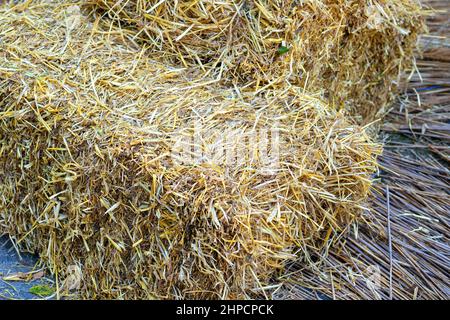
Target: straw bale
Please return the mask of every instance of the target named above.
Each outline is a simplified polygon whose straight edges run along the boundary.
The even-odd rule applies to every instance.
[[[69,2],[33,1],[22,5],[0,7],[0,207],[0,234],[7,231],[21,248],[37,253],[55,275],[60,295],[67,289],[66,277],[72,265],[82,269],[81,295],[86,298],[245,298],[257,295],[270,298],[270,282],[289,260],[301,257],[305,263],[313,263],[308,256],[311,251],[323,252],[356,221],[365,203],[376,167],[375,159],[380,147],[370,141],[363,129],[349,122],[342,114],[331,110],[316,96],[294,87],[284,90],[267,90],[263,95],[225,88],[196,77],[189,69],[168,67],[149,58],[150,53],[126,39],[120,29],[109,29],[109,24],[84,14],[77,5]],[[260,149],[252,149],[252,133],[267,130],[269,138],[278,137],[279,142],[267,148],[280,156],[275,166],[267,165]],[[231,162],[206,149],[222,144],[225,137],[225,150],[254,150],[232,156]],[[193,161],[178,157],[183,149],[178,149],[180,138],[196,156]]]
[[[294,84],[315,92],[322,91],[333,108],[348,110],[361,123],[367,123],[379,116],[392,99],[401,72],[411,65],[417,36],[424,28],[422,16],[424,12],[417,0],[311,0],[305,1],[289,0],[214,0],[166,1],[162,0],[89,0],[88,2],[106,10],[106,14],[120,23],[134,38],[148,43],[163,59],[186,66],[197,65],[208,74],[221,79],[225,82],[239,83],[250,89],[284,86]]]

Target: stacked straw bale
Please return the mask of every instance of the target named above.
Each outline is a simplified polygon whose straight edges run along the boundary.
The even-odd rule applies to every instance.
[[[78,266],[82,271],[81,294],[87,298],[242,298],[254,294],[270,296],[269,283],[286,262],[299,257],[309,264],[309,251],[323,251],[353,223],[363,209],[376,165],[375,160],[380,148],[371,142],[361,128],[352,124],[340,113],[334,112],[315,96],[304,94],[301,89],[269,90],[259,95],[211,85],[183,68],[171,68],[149,59],[146,50],[125,39],[122,31],[80,13],[79,7],[68,2],[34,1],[13,7],[5,5],[0,8],[0,219],[0,232],[8,232],[22,248],[38,253],[55,274],[60,289],[68,288],[64,281],[71,266]],[[253,138],[252,133],[269,129],[268,137],[279,137],[276,166],[267,166],[259,148],[224,163],[206,150],[221,144],[221,138],[226,137],[226,150],[238,149]],[[178,145],[181,137],[195,156],[193,161],[187,161]]]
[[[345,108],[361,123],[372,122],[392,99],[400,73],[411,64],[418,34],[424,30],[421,6],[417,0],[192,0],[175,1],[147,0],[89,0],[88,2],[104,9],[110,17],[122,22],[123,27],[131,26],[135,38],[146,41],[165,59],[186,66],[195,65],[227,82],[239,83],[257,90],[263,88],[294,84],[315,92],[322,91],[332,106],[339,109]]]

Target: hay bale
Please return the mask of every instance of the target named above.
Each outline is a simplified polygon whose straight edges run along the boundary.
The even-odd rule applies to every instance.
[[[71,266],[78,266],[82,271],[81,296],[89,298],[242,298],[254,294],[269,296],[268,283],[286,263],[295,258],[311,264],[308,252],[323,252],[350,227],[364,207],[380,147],[369,140],[363,130],[329,108],[315,96],[304,94],[301,89],[269,90],[263,95],[228,89],[195,78],[188,69],[167,67],[148,58],[145,50],[126,40],[121,31],[81,13],[79,7],[68,2],[33,1],[25,8],[4,6],[0,8],[0,30],[2,50],[0,56],[0,233],[9,233],[22,248],[38,253],[55,274],[61,291]],[[268,132],[255,140],[254,132]],[[217,152],[217,146],[224,146],[225,153]],[[229,150],[245,150],[230,155]],[[267,144],[275,137],[276,144]]]
[[[371,122],[391,100],[401,71],[411,64],[418,34],[422,32],[424,27],[421,8],[417,0],[389,0],[377,1],[355,0],[311,0],[307,1],[287,0],[209,0],[177,1],[141,0],[88,0],[105,9],[109,16],[123,22],[122,26],[131,25],[134,30],[133,36],[150,44],[164,59],[187,66],[198,65],[206,72],[227,82],[238,82],[256,90],[266,87],[294,84],[315,92],[322,90],[331,105],[338,109],[346,108],[362,123]]]

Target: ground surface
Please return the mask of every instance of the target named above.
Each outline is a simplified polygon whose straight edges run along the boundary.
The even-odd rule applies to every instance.
[[[51,281],[42,275],[42,271],[36,268],[37,259],[38,258],[30,254],[24,253],[18,254],[6,235],[5,236],[0,237],[0,300],[5,299],[37,299],[42,298],[29,292],[35,287],[42,285],[51,287]]]

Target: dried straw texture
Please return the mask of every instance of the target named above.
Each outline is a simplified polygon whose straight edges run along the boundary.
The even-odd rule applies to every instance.
[[[269,295],[269,279],[289,260],[330,244],[349,227],[363,208],[369,189],[379,147],[370,142],[363,130],[349,123],[342,115],[332,112],[319,100],[294,90],[268,91],[263,97],[218,87],[205,88],[208,83],[195,82],[186,70],[169,68],[148,59],[145,52],[124,40],[119,30],[109,30],[109,26],[80,15],[77,7],[65,2],[61,4],[34,1],[27,7],[0,8],[0,35],[3,49],[0,53],[0,232],[8,232],[23,248],[38,252],[57,276],[61,288],[69,265],[79,265],[83,272],[82,295],[91,298],[242,298],[254,294]],[[179,136],[198,143],[191,147],[203,150],[220,142],[220,138],[227,137],[227,150],[238,148],[251,139],[251,133],[274,127],[279,133],[279,164],[267,171],[259,152],[247,153],[230,165],[213,156],[196,163],[177,162],[173,150]]]
[[[184,65],[200,65],[203,70],[227,82],[233,81],[257,89],[294,84],[315,92],[322,91],[336,109],[347,108],[361,123],[373,121],[391,99],[402,70],[411,64],[418,34],[423,31],[423,12],[417,0],[311,0],[307,1],[287,0],[194,0],[190,1],[138,0],[94,0],[88,2],[104,8],[110,17],[123,22],[121,26],[131,25],[135,37],[148,43],[165,59]]]
[[[449,184],[450,170],[449,126],[450,120],[450,58],[449,39],[450,29],[447,0],[423,0],[424,4],[436,9],[446,9],[438,12],[428,21],[431,33],[421,42],[423,54],[417,60],[417,72],[405,84],[405,94],[398,100],[393,109],[385,118],[381,131],[382,138],[385,142],[383,155],[377,158],[381,168],[380,181],[373,186],[373,196],[370,205],[371,210],[366,211],[354,236],[343,237],[341,241],[345,242],[345,248],[335,245],[328,253],[327,258],[319,268],[307,268],[303,265],[287,267],[283,275],[288,283],[283,290],[278,291],[277,298],[318,299],[316,293],[337,299],[410,299],[427,300],[439,299],[448,300],[450,296],[450,194]],[[373,287],[374,270],[379,270],[379,285]]]

